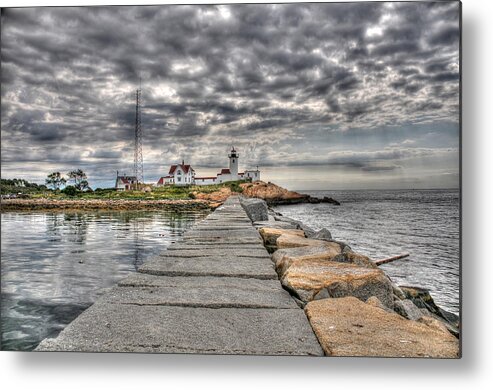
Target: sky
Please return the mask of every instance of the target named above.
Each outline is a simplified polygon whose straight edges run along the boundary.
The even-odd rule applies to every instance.
[[[263,179],[295,190],[459,188],[459,2],[383,3],[363,3],[127,6],[101,7],[13,8],[1,10],[1,178],[22,178],[40,183],[53,171],[67,172],[81,167],[87,174],[91,188],[114,186],[116,171],[133,173],[135,110],[135,91],[141,82],[144,170],[145,182],[154,182],[167,173],[170,165],[184,160],[193,166],[199,176],[214,175],[228,164],[227,154],[233,144],[239,152],[240,171],[258,166]]]

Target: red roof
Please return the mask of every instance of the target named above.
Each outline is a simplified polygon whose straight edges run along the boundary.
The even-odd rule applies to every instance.
[[[178,164],[173,164],[175,165],[171,165],[169,172],[170,175],[173,175],[177,168],[177,167],[181,167],[181,168],[184,172],[186,174],[188,173],[191,167],[190,165]]]
[[[230,171],[230,169],[223,168],[220,173],[221,174],[228,174],[232,173]]]
[[[169,175],[167,176],[161,177],[158,181],[157,185],[158,184],[159,185],[164,184],[164,179],[174,178],[172,177],[174,176]]]

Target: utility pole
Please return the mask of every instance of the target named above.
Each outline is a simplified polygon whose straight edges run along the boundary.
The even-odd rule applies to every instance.
[[[137,184],[137,188],[139,188],[139,184],[142,185],[144,184],[143,156],[142,149],[142,137],[141,114],[141,86],[139,83],[139,87],[136,91],[136,109],[135,132],[135,138],[134,161],[134,175],[136,178]]]

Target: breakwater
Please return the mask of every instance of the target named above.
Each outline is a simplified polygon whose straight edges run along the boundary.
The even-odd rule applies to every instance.
[[[347,243],[335,240],[326,228],[316,231],[294,219],[286,217],[260,203],[246,201],[252,208],[251,216],[272,256],[275,268],[283,286],[305,311],[326,355],[335,356],[427,357],[454,358],[459,356],[459,317],[437,306],[427,290],[418,287],[398,286],[369,258],[354,251]]]
[[[312,231],[296,221],[269,211],[264,201],[253,199],[243,199],[233,196],[203,221],[184,234],[184,242],[173,245],[161,255],[145,263],[136,274],[122,281],[73,322],[55,339],[46,339],[38,346],[37,351],[89,351],[234,354],[277,355],[424,357],[454,358],[459,356],[458,334],[453,318],[436,306],[425,290],[397,286],[368,258],[353,251],[349,245],[333,240],[328,230]]]
[[[145,263],[139,268],[139,272],[123,280],[71,323],[54,339],[46,339],[37,347],[37,351],[143,352],[275,355],[324,355],[322,350],[303,311],[280,285],[269,255],[263,245],[263,241],[240,205],[238,197],[231,197],[224,204],[184,234],[184,240],[172,245],[160,255]]]

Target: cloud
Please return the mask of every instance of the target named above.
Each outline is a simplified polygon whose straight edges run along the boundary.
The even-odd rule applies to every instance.
[[[131,168],[135,109],[135,89],[142,78],[144,158],[149,167],[168,164],[187,156],[206,166],[223,166],[228,144],[249,151],[249,164],[276,162],[287,158],[281,151],[288,146],[289,152],[304,156],[304,148],[311,148],[313,160],[326,161],[335,145],[319,148],[321,134],[357,132],[362,139],[369,133],[380,134],[381,129],[403,125],[426,123],[433,127],[445,123],[458,124],[459,58],[459,5],[455,2],[439,3],[338,3],[205,5],[30,8],[2,9],[2,170],[12,172],[26,153],[16,154],[15,150],[39,150],[40,165],[44,163],[47,171],[57,164],[68,165],[68,161],[84,165],[99,181],[104,167]],[[50,151],[60,149],[71,152],[53,155],[45,162]],[[412,131],[408,131],[400,141],[413,140]],[[381,150],[388,146],[387,138],[378,140]]]

